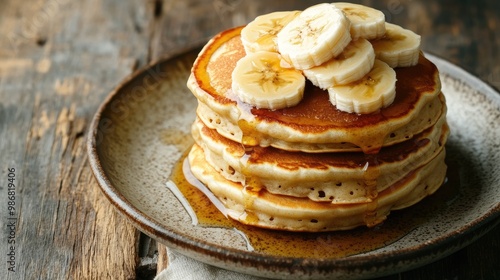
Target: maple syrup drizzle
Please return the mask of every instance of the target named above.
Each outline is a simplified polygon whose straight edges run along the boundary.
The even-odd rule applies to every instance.
[[[378,159],[377,154],[372,155],[369,154],[365,155],[366,161],[365,165],[363,169],[363,186],[365,190],[367,198],[371,200],[367,205],[364,218],[365,224],[369,227],[375,226],[381,222],[377,216],[378,200],[376,200],[378,193],[377,186],[378,186],[377,182],[380,175],[380,171]]]
[[[459,185],[458,166],[454,164],[449,164],[446,181],[436,193],[413,206],[409,208],[392,212],[389,219],[374,227],[361,227],[346,231],[320,232],[316,233],[302,232],[293,232],[265,229],[246,225],[228,218],[222,213],[227,213],[227,209],[221,201],[215,197],[205,185],[200,182],[191,174],[186,152],[174,168],[170,180],[170,190],[174,185],[186,200],[189,205],[181,204],[186,208],[191,208],[197,217],[197,226],[224,228],[237,232],[246,243],[249,251],[254,250],[268,255],[303,258],[339,258],[371,251],[388,245],[398,240],[432,217],[436,211],[441,211],[452,203],[459,194]],[[256,219],[255,215],[251,213],[246,213],[246,219]]]
[[[254,126],[250,121],[244,119],[240,119],[239,121],[238,119],[238,125],[242,132],[242,136],[241,143],[246,146],[256,146],[258,145],[260,141],[259,140],[261,135],[254,129],[255,124]]]
[[[189,163],[186,157],[182,162],[182,170],[184,177],[187,182],[188,183],[194,186],[204,194],[219,211],[221,213],[227,218],[227,209],[215,196],[211,191],[192,174],[190,168]]]

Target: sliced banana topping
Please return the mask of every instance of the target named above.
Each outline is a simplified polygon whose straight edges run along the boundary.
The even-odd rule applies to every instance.
[[[328,91],[331,103],[340,110],[352,113],[365,114],[374,112],[391,104],[395,99],[396,75],[392,68],[413,66],[417,64],[420,54],[420,36],[411,31],[394,24],[386,23],[384,13],[378,10],[363,5],[341,2],[314,5],[302,11],[293,11],[275,12],[257,17],[241,30],[241,39],[247,55],[238,62],[232,74],[232,90],[243,101],[259,108],[276,109],[294,106],[302,100],[306,77],[314,85]]]
[[[350,84],[330,87],[328,91],[331,103],[336,106],[339,110],[351,113],[366,114],[374,112],[389,105],[394,101],[396,90],[395,86],[396,82],[396,74],[394,70],[385,63],[379,60],[375,60],[374,66],[370,72],[361,79]]]
[[[278,52],[276,38],[279,31],[298,15],[300,14],[300,11],[283,11],[281,12],[275,12],[263,15],[257,17],[242,29],[241,34],[241,41],[247,54],[259,51],[265,51]]]
[[[390,23],[386,23],[386,32],[384,36],[376,40],[371,41],[375,51],[377,59],[379,59],[385,62],[391,67],[407,67],[416,65],[418,62],[420,50],[421,37],[412,31]]]
[[[280,64],[281,56],[276,52],[259,51],[261,52],[251,53],[240,59],[237,63],[232,73],[232,91],[244,102],[253,105],[259,108],[278,109],[294,106],[302,100],[305,84],[305,78],[300,71],[292,68],[283,68]]]
[[[343,85],[353,82],[362,78],[372,69],[375,58],[375,53],[371,44],[365,39],[361,38],[351,42],[340,55],[319,66],[304,70],[303,73],[314,85],[323,89],[326,89],[334,85]]]
[[[353,39],[364,38],[369,40],[382,37],[385,33],[385,17],[384,13],[378,10],[362,5],[350,3],[340,2],[336,2],[338,3],[333,3],[336,7],[342,10],[346,16],[351,22],[350,32]]]
[[[278,33],[277,38],[278,51],[283,57],[288,62],[297,69],[307,69],[320,65],[341,53],[351,40],[350,31],[350,22],[341,10],[330,4],[325,4],[316,5],[308,8],[290,22]]]

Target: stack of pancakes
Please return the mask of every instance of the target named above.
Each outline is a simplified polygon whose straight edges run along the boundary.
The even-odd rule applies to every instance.
[[[328,92],[306,82],[303,100],[297,105],[289,108],[272,110],[254,107],[239,100],[231,91],[231,74],[237,61],[246,54],[240,39],[241,28],[234,28],[218,34],[203,48],[193,66],[187,86],[198,100],[197,117],[191,128],[195,143],[188,156],[192,174],[210,189],[226,208],[228,216],[245,224],[268,228],[295,231],[326,231],[350,229],[362,225],[373,226],[382,222],[392,210],[408,207],[436,191],[444,180],[446,173],[444,144],[449,132],[446,122],[446,104],[440,86],[438,69],[421,54],[417,66],[396,68],[396,97],[392,105],[370,114],[347,113],[336,109],[328,100]]]

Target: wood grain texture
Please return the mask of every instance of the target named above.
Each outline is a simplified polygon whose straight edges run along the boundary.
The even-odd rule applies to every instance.
[[[115,211],[102,195],[87,164],[85,145],[86,129],[98,105],[115,85],[147,60],[148,44],[143,35],[134,28],[148,22],[146,7],[137,6],[134,1],[50,1],[2,1],[0,15],[3,36],[0,42],[0,86],[2,126],[0,133],[2,140],[2,174],[10,167],[16,167],[18,180],[17,206],[19,204],[17,242],[16,248],[18,268],[16,273],[10,273],[1,279],[135,279],[137,262],[137,246],[138,232]],[[2,239],[2,252],[6,252],[5,243]],[[7,269],[2,269],[0,275],[5,275]]]
[[[125,0],[34,0],[28,1],[2,0],[0,7],[0,181],[6,178],[8,168],[16,168],[16,190],[17,222],[16,241],[17,271],[9,274],[3,257],[0,269],[0,279],[150,279],[154,273],[138,273],[143,256],[155,254],[156,242],[143,242],[146,238],[113,209],[99,189],[87,162],[85,146],[88,125],[101,102],[121,80],[141,66],[186,47],[199,44],[223,29],[247,23],[257,15],[277,10],[301,9],[321,1],[287,1],[197,0],[175,1],[147,0],[143,1]],[[411,29],[422,35],[423,49],[457,64],[496,88],[500,89],[500,2],[492,0],[468,1],[367,0],[360,2],[383,10],[388,20]],[[455,254],[429,265],[382,279],[500,279],[500,268],[496,265],[500,259],[500,228],[498,227],[478,241]],[[4,184],[0,184],[0,213],[4,213],[7,197]],[[7,252],[7,231],[4,227],[0,240],[1,255]],[[159,246],[159,269],[166,265],[164,248]],[[144,245],[150,247],[145,254],[140,253]]]

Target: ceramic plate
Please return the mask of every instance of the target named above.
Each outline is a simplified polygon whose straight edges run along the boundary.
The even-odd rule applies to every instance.
[[[101,188],[111,203],[139,229],[177,252],[209,264],[244,273],[275,278],[287,278],[291,274],[296,278],[328,278],[345,279],[381,276],[414,268],[446,256],[466,246],[495,226],[499,222],[500,204],[500,172],[496,166],[500,161],[500,95],[487,85],[463,70],[434,56],[427,55],[439,68],[448,107],[448,117],[451,133],[447,146],[448,158],[453,165],[454,174],[447,187],[401,214],[394,212],[380,229],[390,225],[391,220],[403,219],[416,225],[400,236],[378,248],[337,257],[314,255],[307,257],[297,257],[292,250],[283,250],[278,255],[266,250],[250,250],[248,242],[239,229],[203,226],[194,222],[181,196],[166,186],[174,169],[191,143],[190,126],[195,117],[196,100],[186,87],[190,68],[199,50],[195,49],[155,63],[135,73],[115,89],[100,107],[92,123],[88,141],[88,150],[91,166]],[[317,247],[335,246],[333,233],[317,237]],[[278,239],[275,245],[286,248],[295,244],[280,244]],[[431,211],[421,211],[430,205],[434,205]]]

